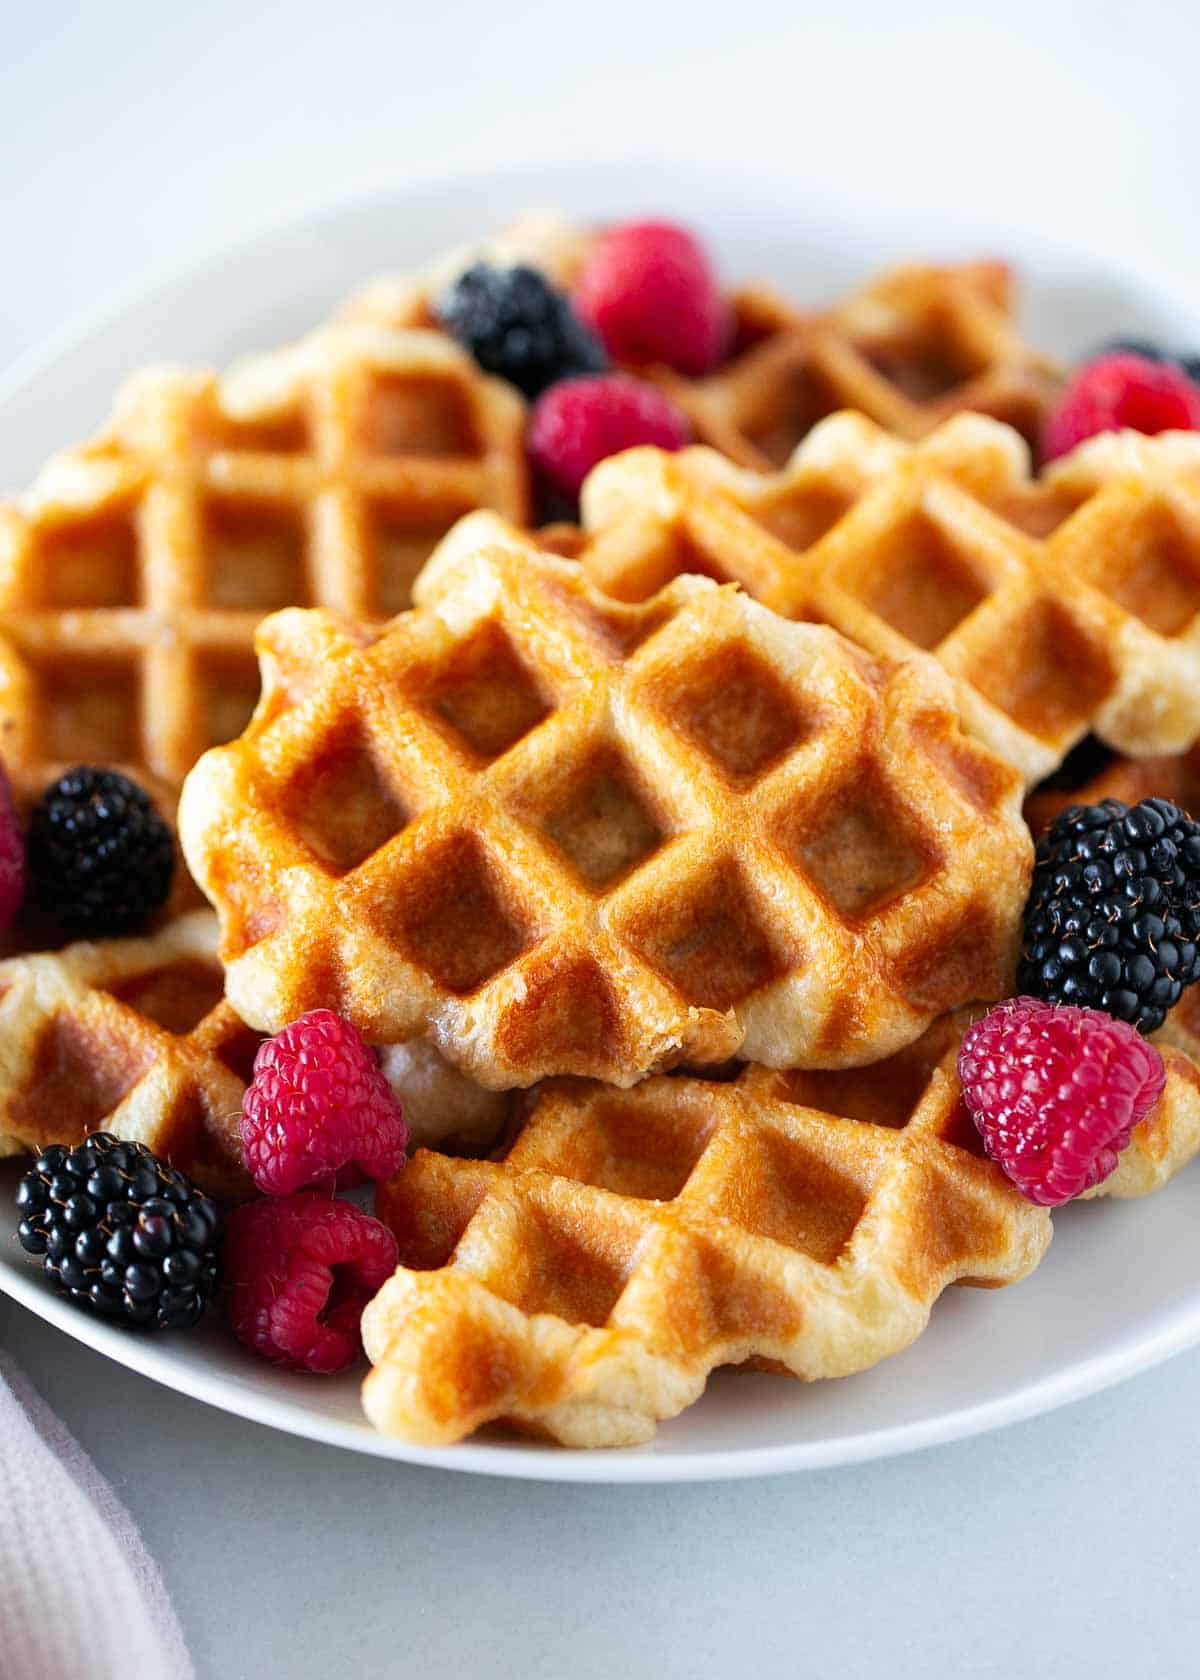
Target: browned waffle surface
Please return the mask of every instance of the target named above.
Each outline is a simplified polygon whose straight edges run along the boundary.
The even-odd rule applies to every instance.
[[[784,464],[798,442],[823,418],[841,409],[855,408],[901,438],[921,438],[954,412],[975,411],[1009,422],[1033,443],[1061,384],[1057,367],[1023,339],[1015,322],[1013,273],[1000,261],[953,264],[906,264],[891,269],[826,306],[801,310],[768,286],[744,286],[729,297],[735,327],[729,359],[706,379],[688,379],[662,367],[634,370],[662,384],[689,417],[697,439],[750,469],[765,470]],[[355,293],[343,309],[343,318],[398,327],[434,326],[433,300],[471,261],[484,260],[503,266],[523,261],[539,268],[561,287],[570,287],[594,234],[550,212],[528,215],[497,236],[447,254],[416,273],[379,278]]]
[[[600,464],[584,486],[582,539],[554,532],[549,540],[580,555],[591,579],[619,599],[640,600],[683,571],[733,581],[786,617],[824,620],[866,649],[895,658],[919,648],[931,652],[955,680],[964,718],[971,730],[1035,782],[1051,773],[1090,729],[1121,751],[1141,755],[1185,751],[1200,735],[1200,444],[1193,434],[1111,434],[1092,440],[1035,480],[1026,449],[1013,430],[981,416],[959,415],[917,446],[906,445],[858,415],[843,413],[818,426],[782,472],[764,476],[737,469],[710,450],[634,450]]]
[[[920,1040],[895,1056],[863,1068],[828,1072],[786,1072],[748,1066],[739,1077],[747,1091],[761,1092],[779,1100],[832,1109],[848,1117],[879,1124],[901,1125],[940,1065],[958,1090],[954,1062],[964,1029],[982,1011],[978,1008],[951,1013],[936,1022]],[[1200,989],[1188,990],[1152,1040],[1163,1055],[1167,1078],[1162,1097],[1152,1113],[1134,1131],[1114,1174],[1086,1194],[1086,1198],[1138,1198],[1161,1188],[1192,1160],[1200,1148]],[[963,1139],[969,1135],[964,1121]]]
[[[253,633],[263,615],[285,605],[323,605],[361,617],[385,618],[408,604],[412,578],[441,535],[465,510],[488,505],[519,521],[528,516],[522,402],[509,388],[481,376],[472,362],[440,335],[346,328],[324,331],[289,349],[249,360],[223,377],[175,368],[149,369],[128,383],[101,438],[54,459],[21,502],[0,508],[0,731],[5,759],[21,791],[32,797],[61,769],[82,762],[122,766],[152,789],[169,815],[183,777],[204,750],[242,730],[259,695]]]
[[[380,1430],[429,1445],[456,1441],[489,1421],[503,1420],[576,1447],[636,1444],[699,1397],[713,1368],[754,1361],[810,1379],[859,1371],[908,1345],[924,1328],[937,1295],[953,1281],[995,1286],[1020,1279],[1037,1265],[1051,1237],[1049,1214],[1027,1202],[977,1150],[958,1112],[950,1063],[887,1094],[886,1112],[868,1121],[844,1114],[836,1097],[777,1095],[760,1084],[657,1078],[627,1092],[568,1082],[546,1087],[505,1160],[459,1162],[422,1152],[381,1192],[379,1209],[398,1236],[402,1265],[363,1315],[364,1339],[374,1367],[363,1388],[367,1414]]]
[[[249,1022],[270,1031],[319,1003],[344,1011],[372,1042],[392,1044],[429,1031],[443,1054],[484,1086],[527,1085],[551,1073],[579,1073],[627,1086],[654,1068],[742,1053],[772,1064],[846,1064],[875,1058],[913,1038],[944,1008],[1007,990],[1032,855],[1014,772],[961,733],[946,678],[931,660],[872,661],[826,628],[786,623],[736,591],[686,576],[640,607],[614,603],[587,584],[577,565],[542,555],[482,513],[460,523],[420,579],[420,609],[373,633],[319,613],[280,613],[260,631],[265,698],[245,736],[203,758],[185,785],[180,826],[193,875],[220,911],[230,999]]]
[[[74,1143],[98,1129],[144,1144],[217,1196],[242,1196],[251,1188],[241,1162],[239,1127],[242,1096],[260,1036],[248,1030],[224,1001],[215,919],[209,911],[199,911],[178,919],[153,937],[77,944],[60,952],[13,958],[0,964],[0,1155],[33,1153],[52,1142]]]
[[[1049,1213],[1027,1202],[989,1161],[962,1107],[955,1065],[968,1010],[937,1021],[920,1040],[886,1060],[858,1069],[787,1072],[749,1065],[732,1084],[684,1077],[652,1079],[626,1093],[582,1082],[553,1081],[536,1094],[507,1151],[488,1162],[452,1160],[423,1151],[380,1192],[379,1211],[399,1237],[401,1266],[364,1315],[364,1337],[374,1368],[363,1389],[367,1414],[381,1431],[426,1444],[449,1443],[499,1419],[575,1447],[632,1444],[696,1400],[716,1365],[764,1364],[806,1378],[844,1376],[901,1349],[919,1334],[940,1291],[953,1281],[991,1286],[1014,1281],[1036,1266],[1050,1238]],[[1200,1151],[1200,1008],[1198,988],[1186,994],[1155,1039],[1168,1069],[1163,1098],[1133,1135],[1116,1171],[1088,1197],[1139,1197],[1161,1188]]]

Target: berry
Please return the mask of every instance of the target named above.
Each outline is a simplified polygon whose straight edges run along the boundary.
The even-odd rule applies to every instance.
[[[1132,339],[1112,341],[1094,354],[1098,356],[1119,353],[1130,353],[1152,362],[1170,362],[1180,367],[1189,379],[1200,385],[1200,355],[1181,355],[1164,349],[1151,341]]]
[[[1017,997],[994,1008],[964,1034],[957,1064],[965,1101],[989,1155],[1030,1201],[1054,1207],[1097,1185],[1113,1172],[1135,1126],[1148,1116],[1161,1095],[1166,1077],[1161,1054],[1127,1025],[1093,1009],[1051,1005],[1034,998]]]
[[[1121,351],[1100,356],[1079,368],[1068,384],[1058,404],[1045,423],[1042,454],[1047,461],[1068,452],[1084,440],[1102,432],[1127,428],[1149,434],[1175,429],[1188,430],[1200,428],[1200,388],[1173,362],[1152,360],[1141,354]]]
[[[234,1333],[246,1346],[278,1364],[330,1375],[355,1362],[361,1351],[360,1317],[364,1308],[398,1266],[397,1242],[388,1228],[347,1201],[310,1191],[280,1199],[268,1198],[237,1207],[228,1217],[222,1264],[225,1305]]]
[[[21,905],[25,891],[26,869],[25,845],[20,823],[13,802],[10,783],[4,766],[0,762],[0,932],[12,923]]]
[[[1017,976],[1019,989],[1048,1001],[1097,1008],[1148,1033],[1157,1030],[1184,990],[1200,976],[1200,826],[1167,800],[1151,797],[1130,808],[1118,800],[1067,808],[1054,819],[1038,844],[1030,896],[1025,909],[1023,953]]]
[[[689,231],[670,222],[648,220],[619,224],[600,236],[592,247],[575,286],[573,298],[581,317],[593,327],[615,360],[635,364],[663,363],[695,378],[709,372],[721,359],[731,336],[730,314],[720,291],[706,250]]]
[[[573,311],[570,301],[534,269],[523,265],[500,269],[480,262],[465,271],[435,305],[440,323],[468,350],[482,369],[507,379],[532,400],[557,380],[603,371],[609,364],[601,343]]]
[[[142,787],[119,772],[84,766],[68,772],[46,790],[32,812],[28,838],[28,864],[31,895],[71,935],[90,937],[136,932],[168,898],[176,861],[171,832]]]
[[[132,1327],[151,1329],[187,1328],[197,1323],[215,1290],[218,1209],[186,1176],[155,1156],[146,1146],[97,1132],[73,1147],[58,1143],[47,1146],[20,1181],[17,1193],[18,1239],[28,1252],[44,1257],[44,1270],[76,1304]]]
[[[282,1197],[309,1185],[332,1184],[340,1171],[353,1166],[372,1180],[390,1177],[402,1164],[409,1134],[400,1106],[379,1067],[378,1059],[352,1025],[327,1009],[316,1009],[299,1018],[260,1046],[255,1059],[253,1077],[243,1099],[241,1134],[245,1163],[261,1192]]]
[[[564,381],[545,394],[534,407],[526,442],[532,461],[553,489],[572,499],[576,498],[588,473],[602,459],[638,445],[652,445],[675,451],[688,443],[691,434],[686,419],[671,400],[653,386],[619,373]]]

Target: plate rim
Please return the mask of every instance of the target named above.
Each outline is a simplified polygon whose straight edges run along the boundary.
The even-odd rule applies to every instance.
[[[1127,1337],[1117,1346],[990,1399],[856,1434],[799,1442],[654,1454],[652,1446],[591,1451],[548,1446],[471,1441],[444,1448],[417,1447],[338,1420],[238,1385],[224,1371],[198,1371],[172,1360],[170,1349],[87,1317],[55,1294],[32,1264],[27,1275],[0,1256],[0,1291],[72,1339],[163,1386],[256,1424],[391,1462],[517,1479],[602,1484],[736,1480],[834,1467],[918,1451],[1031,1419],[1115,1385],[1200,1343],[1200,1292],[1165,1323]],[[725,157],[704,163],[693,153],[647,159],[617,152],[581,162],[520,158],[488,170],[467,161],[408,170],[403,180],[384,175],[335,193],[314,194],[218,246],[211,254],[157,273],[151,283],[112,288],[98,304],[82,307],[0,369],[0,407],[7,408],[48,371],[116,324],[154,308],[270,245],[352,216],[369,217],[441,193],[521,191],[528,201],[569,203],[582,186],[628,199],[629,164],[637,161],[639,202],[670,201],[670,183],[688,180],[695,196],[714,190],[725,203],[766,201],[763,187]],[[1181,324],[1198,319],[1173,282],[1146,263],[1114,258],[1078,241],[1066,242],[1028,222],[1017,226],[1007,214],[981,215],[930,197],[888,195],[886,207],[862,190],[835,190],[797,170],[785,171],[783,191],[807,219],[833,215],[853,245],[856,229],[912,227],[912,245],[920,249],[926,223],[942,226],[948,243],[981,242],[1011,252],[1018,264],[1037,247],[1039,267],[1095,272]]]

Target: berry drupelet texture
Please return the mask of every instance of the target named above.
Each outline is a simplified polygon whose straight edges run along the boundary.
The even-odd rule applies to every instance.
[[[81,766],[67,773],[47,789],[33,811],[29,827],[27,856],[31,897],[71,936],[104,937],[137,932],[167,900],[175,871],[175,855],[171,831],[142,787],[119,772]]]
[[[437,302],[436,311],[440,322],[486,372],[507,379],[531,400],[558,380],[605,370],[609,360],[597,336],[576,316],[569,300],[534,269],[523,265],[498,269],[480,262],[465,271]]]
[[[75,1146],[48,1145],[21,1180],[17,1191],[18,1237],[26,1251],[44,1257],[45,1272],[80,1306],[129,1326],[148,1329],[189,1328],[199,1320],[216,1287],[216,1239],[219,1221],[217,1207],[184,1176],[141,1145],[98,1132]]]
[[[275,1363],[316,1374],[332,1374],[352,1364],[362,1353],[360,1322],[363,1310],[399,1264],[396,1239],[387,1227],[349,1202],[313,1190],[282,1198],[267,1198],[238,1207],[229,1215],[222,1257],[224,1303],[233,1332],[243,1344]]]
[[[1131,808],[1116,800],[1069,808],[1057,817],[1039,843],[1031,891],[1025,914],[1023,954],[1018,973],[1018,989],[1047,1001],[1097,1008],[1148,1033],[1157,1030],[1186,987],[1200,977],[1200,826],[1168,801],[1152,797]]]
[[[1028,1199],[1042,1206],[1056,1206],[1096,1186],[1113,1173],[1136,1125],[1149,1115],[1164,1089],[1165,1069],[1160,1053],[1129,1026],[1097,1010],[1047,1004],[1037,999],[1019,996],[996,1007],[965,1033],[957,1062],[964,1100],[988,1153]]]
[[[316,1009],[297,1019],[258,1049],[252,1081],[244,1094],[241,1133],[245,1163],[260,1190],[270,1195],[285,1196],[308,1186],[332,1182],[348,1167],[375,1181],[389,1177],[402,1167],[409,1134],[400,1106],[380,1069],[376,1056],[351,1024],[327,1009]]]

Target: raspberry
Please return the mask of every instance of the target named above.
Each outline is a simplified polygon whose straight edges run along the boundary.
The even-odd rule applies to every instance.
[[[120,772],[85,766],[70,771],[47,789],[32,813],[28,838],[29,881],[32,898],[70,934],[89,938],[136,932],[168,898],[176,861],[171,831],[142,787]]]
[[[577,311],[596,331],[616,361],[636,364],[663,363],[696,378],[710,371],[720,359],[732,334],[729,312],[720,293],[708,255],[698,240],[685,229],[665,221],[645,220],[616,225],[598,238],[580,273],[573,295]]]
[[[246,1346],[280,1365],[330,1375],[354,1363],[361,1351],[361,1312],[398,1266],[397,1242],[388,1228],[347,1201],[312,1191],[280,1199],[264,1199],[235,1208],[227,1218],[222,1264],[225,1309],[235,1334]]]
[[[605,370],[609,362],[600,341],[576,314],[567,298],[553,288],[540,272],[530,267],[495,268],[481,262],[466,270],[437,302],[436,311],[442,326],[465,347],[484,371],[506,379],[531,400],[557,380]]]
[[[0,761],[0,932],[9,926],[20,908],[24,896],[26,871],[25,844],[19,819],[13,802],[10,783],[4,766]]]
[[[1178,365],[1193,383],[1200,384],[1200,354],[1182,354],[1165,348],[1151,341],[1136,339],[1124,339],[1111,342],[1095,352],[1094,356],[1107,355],[1115,353],[1131,353],[1153,362],[1167,361]]]
[[[296,1020],[258,1048],[252,1080],[244,1095],[241,1123],[243,1155],[258,1188],[268,1195],[283,1196],[310,1185],[332,1185],[339,1172],[353,1165],[372,1180],[388,1178],[402,1166],[409,1135],[402,1111],[371,1050],[351,1024],[327,1009],[314,1010]]]
[[[526,441],[531,459],[552,487],[570,498],[576,498],[587,475],[599,461],[637,445],[654,445],[667,450],[678,450],[690,440],[689,424],[670,399],[651,385],[624,375],[614,374],[567,380],[554,387],[535,404]]]
[[[1188,430],[1200,428],[1200,388],[1173,362],[1150,359],[1142,354],[1118,351],[1095,358],[1078,369],[1043,428],[1043,456],[1047,461],[1068,452],[1084,440],[1102,432],[1127,428],[1149,434],[1175,429]]]
[[[1047,1004],[1027,996],[1002,1002],[965,1033],[957,1062],[964,1099],[989,1155],[1029,1200],[1046,1207],[1060,1204],[1105,1180],[1114,1170],[1135,1126],[1148,1116],[1162,1093],[1166,1076],[1161,1054],[1131,1027],[1097,1010]]]
[[[1147,1033],[1157,1030],[1186,987],[1200,979],[1200,826],[1167,800],[1151,797],[1130,808],[1118,800],[1066,808],[1052,822],[1038,843],[1035,867],[1024,919],[1024,944],[1016,981],[1021,990],[1051,1002],[1097,1007]]]

